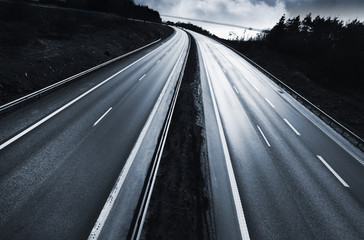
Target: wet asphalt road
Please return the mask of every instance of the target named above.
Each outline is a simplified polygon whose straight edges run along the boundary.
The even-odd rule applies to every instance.
[[[14,112],[4,115],[0,119],[0,239],[84,239],[88,237],[131,151],[157,102],[161,99],[149,128],[151,133],[145,136],[144,149],[153,149],[156,140],[165,117],[166,110],[177,79],[179,75],[188,40],[187,34],[177,28],[175,33],[168,39],[87,75],[71,84],[46,96]],[[149,159],[154,152],[142,152],[145,159]]]
[[[351,146],[340,136],[324,124],[311,113],[241,57],[219,43],[198,34],[192,33],[197,42],[199,53],[207,138],[214,208],[216,233],[218,239],[238,239],[242,238],[261,239],[364,239],[364,179],[363,154]]]
[[[106,222],[102,238],[125,238],[128,230],[144,174],[155,145],[181,65],[182,54],[186,49],[188,38],[182,31],[177,30],[176,34],[167,40],[103,68],[10,114],[0,117],[0,239],[84,239],[88,237],[114,185],[160,96],[163,95],[136,157],[137,161],[131,169],[110,216]],[[254,239],[362,239],[364,235],[364,187],[363,154],[354,148],[281,89],[239,56],[220,44],[193,32],[198,46],[212,192],[217,239],[239,239],[243,237]],[[15,136],[16,140],[3,144]]]

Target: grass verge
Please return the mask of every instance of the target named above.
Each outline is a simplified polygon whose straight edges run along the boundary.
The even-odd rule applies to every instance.
[[[61,8],[32,6],[27,4],[0,2],[0,67],[0,104],[6,103],[59,81],[149,43],[160,38],[167,38],[173,31],[170,27],[149,23],[127,21],[117,15]]]
[[[363,88],[354,88],[344,83],[341,87],[330,87],[318,83],[312,80],[309,72],[308,62],[270,49],[258,42],[256,43],[248,43],[245,47],[238,47],[233,44],[227,43],[271,73],[308,100],[332,117],[344,126],[362,138],[364,138],[364,104],[363,106],[364,98]]]

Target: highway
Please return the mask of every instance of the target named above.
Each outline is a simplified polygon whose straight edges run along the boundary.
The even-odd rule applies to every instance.
[[[197,43],[199,58],[208,153],[216,234],[216,239],[364,239],[364,180],[363,153],[353,147],[343,138],[335,132],[283,90],[236,53],[219,43],[197,33],[191,32]]]
[[[165,119],[176,83],[186,57],[189,41],[187,34],[175,27],[175,32],[171,37],[143,50],[121,59],[87,75],[14,111],[2,115],[0,119],[0,239],[83,239],[92,238],[101,234],[112,234],[126,237],[140,193],[149,162],[153,155],[163,123]],[[102,233],[101,229],[110,227],[108,219],[113,217],[108,208],[112,208],[114,201],[118,201],[118,206],[123,208],[123,219],[113,231]],[[119,194],[114,195],[116,182]],[[97,221],[97,231],[93,228]]]
[[[0,116],[0,239],[126,239],[129,234],[150,161],[154,154],[176,84],[186,59],[189,43],[188,35],[182,30],[175,28],[175,33],[169,38],[90,73],[11,112]],[[354,147],[258,70],[234,52],[216,41],[196,33],[190,32],[197,43],[209,164],[214,228],[217,239],[364,239],[364,154]]]

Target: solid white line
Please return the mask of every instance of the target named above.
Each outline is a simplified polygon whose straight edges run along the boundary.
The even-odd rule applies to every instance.
[[[75,79],[86,74],[98,69],[111,63],[121,59],[134,53],[148,47],[153,44],[161,40],[162,39],[159,39],[139,48],[124,54],[108,61],[100,64],[84,71],[76,74],[72,76],[46,87],[34,92],[22,97],[10,102],[0,106],[0,109],[3,109],[8,106],[13,105],[24,100],[24,99],[28,99],[40,93],[42,93],[54,88],[65,83]]]
[[[265,141],[268,146],[268,147],[272,147],[271,146],[264,134],[259,126],[257,124],[257,127],[263,137]]]
[[[300,134],[291,124],[288,120],[284,118],[284,120],[294,132],[298,135],[300,135]]]
[[[345,187],[350,188],[348,184],[337,174],[335,170],[331,168],[331,167],[321,156],[317,155],[317,156],[319,159],[331,172],[342,184]]]
[[[237,214],[240,231],[243,240],[250,239],[247,224],[245,218],[243,209],[235,177],[227,144],[225,136],[223,129],[219,112],[215,98],[214,92],[211,84],[211,80],[207,71],[206,64],[202,57],[205,66],[206,74],[208,81],[210,92],[218,126],[218,129],[221,137],[220,138],[227,167],[228,174],[233,195],[233,198]]]
[[[275,107],[269,100],[270,99],[265,98],[265,99],[272,108],[276,108]]]
[[[239,94],[239,93],[235,86],[233,84],[233,87],[236,93]]]
[[[0,145],[0,150],[1,150],[9,145],[15,141],[28,133],[48,120],[64,110],[78,101],[87,95],[106,83],[135,64],[161,48],[163,45],[162,45],[151,52],[145,55],[132,63],[116,73],[109,77],[105,80],[79,96],[66,104],[60,108],[50,114],[31,126],[21,132],[8,140]]]
[[[110,107],[99,119],[95,122],[93,126],[96,126],[112,109],[112,107]]]
[[[175,71],[180,60],[183,55],[183,50],[172,70],[170,75],[159,96],[156,103],[153,108],[151,113],[148,118],[129,156],[115,184],[96,222],[88,238],[89,240],[94,239],[98,239],[99,236],[111,210],[124,182],[134,160],[138,152],[144,138],[159,107],[161,103],[162,99],[165,94]]]
[[[143,76],[139,78],[139,82],[140,81],[147,75],[145,73]]]
[[[331,132],[332,130],[331,128],[327,129],[328,125],[321,120],[318,122],[316,118],[318,117],[311,112],[305,112],[303,111],[308,109],[304,108],[306,109],[301,109],[302,105],[298,106],[297,104],[294,104],[285,98],[290,104],[292,106],[318,128],[328,137],[331,139],[342,148],[355,159],[363,166],[364,166],[364,159],[363,159],[342,143],[342,140],[339,139],[343,137],[340,135],[335,131]],[[350,142],[350,146],[352,146],[351,144]],[[321,124],[324,123],[324,125]]]

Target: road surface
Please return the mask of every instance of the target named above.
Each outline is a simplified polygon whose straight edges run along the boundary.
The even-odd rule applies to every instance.
[[[364,239],[364,181],[363,154],[351,146],[341,137],[250,64],[234,52],[220,44],[204,36],[191,32],[197,43],[199,54],[207,139],[215,220],[216,234],[219,239]]]
[[[188,36],[178,28],[171,38],[92,73],[73,83],[11,113],[2,116],[0,122],[0,239],[72,239],[99,238],[123,239],[127,236],[150,159],[153,155],[177,79],[181,70],[188,46]],[[364,187],[363,154],[336,133],[260,72],[231,50],[208,38],[191,32],[197,43],[202,87],[215,228],[217,239],[362,239],[364,235]]]
[[[138,160],[129,167],[130,171],[136,171],[124,181],[133,183],[133,189],[124,196],[127,201],[136,203],[140,193],[140,186],[143,182],[143,175],[154,152],[160,130],[163,124],[170,101],[186,55],[189,41],[186,33],[176,28],[175,34],[168,39],[87,75],[71,84],[15,111],[0,118],[0,239],[87,239],[105,204],[114,185],[127,161]],[[135,206],[131,205],[126,208],[122,227],[128,229]],[[119,234],[125,234],[119,226]],[[122,188],[120,192],[126,191]]]

